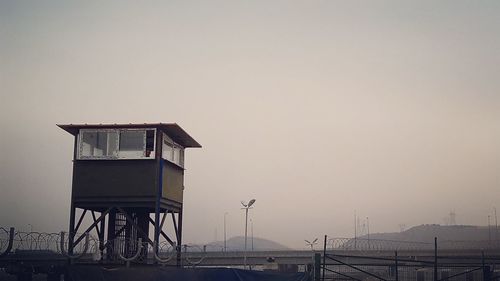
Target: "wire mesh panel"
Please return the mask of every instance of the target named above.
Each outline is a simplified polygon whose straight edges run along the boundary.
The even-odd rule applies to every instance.
[[[324,272],[324,280],[373,280],[410,281],[443,281],[448,280],[453,281],[496,280],[497,276],[494,270],[496,264],[500,263],[500,257],[495,256],[491,257],[480,257],[472,258],[468,256],[439,257],[440,262],[436,264],[430,259],[421,259],[421,260],[397,257],[386,257],[374,256],[336,255],[331,252],[326,252],[325,261],[322,265]]]

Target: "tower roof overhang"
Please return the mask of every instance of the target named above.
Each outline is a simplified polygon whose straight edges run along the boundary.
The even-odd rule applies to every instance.
[[[181,145],[186,148],[190,147],[195,148],[199,148],[202,146],[179,126],[175,123],[150,123],[134,124],[131,123],[127,124],[58,124],[56,125],[71,134],[75,136],[79,133],[80,129],[139,129],[154,128],[165,133],[177,143]]]

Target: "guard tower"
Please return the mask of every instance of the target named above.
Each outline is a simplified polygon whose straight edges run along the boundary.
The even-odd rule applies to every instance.
[[[68,253],[72,254],[73,250],[84,238],[86,233],[96,231],[101,253],[106,253],[101,259],[113,259],[110,249],[116,249],[118,240],[131,241],[119,250],[126,255],[139,247],[137,243],[141,240],[150,246],[143,249],[142,256],[147,257],[149,247],[157,255],[161,239],[166,240],[177,253],[177,265],[180,265],[181,257],[184,174],[184,152],[186,148],[196,148],[202,146],[175,123],[157,123],[155,124],[109,124],[57,125],[75,137],[74,146],[72,189],[68,245]],[[85,231],[81,226],[83,221],[88,221]],[[165,222],[168,216],[172,216],[171,224]],[[163,229],[172,227],[167,231]]]

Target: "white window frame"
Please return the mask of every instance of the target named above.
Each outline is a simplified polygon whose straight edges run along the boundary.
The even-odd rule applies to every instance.
[[[163,133],[162,144],[162,153],[161,157],[165,160],[178,166],[182,168],[184,168],[185,157],[184,156],[185,152],[185,148],[174,141],[167,134]],[[164,157],[165,141],[168,141],[172,146],[171,156],[170,159]],[[180,148],[179,159],[180,160],[176,161],[175,156],[174,158],[176,148]]]
[[[142,159],[146,160],[151,159],[151,160],[155,159],[156,151],[156,136],[157,130],[153,128],[105,128],[101,129],[99,128],[97,129],[81,129],[79,130],[77,146],[77,160],[131,160]],[[111,156],[107,155],[103,156],[86,156],[82,155],[83,145],[83,133],[86,132],[98,133],[101,132],[116,132],[118,137],[117,138],[117,156]],[[153,149],[150,154],[150,157],[142,156],[134,157],[126,156],[120,156],[120,146],[119,148],[120,140],[120,133],[124,131],[144,131],[144,143],[143,148],[144,156],[146,151],[147,145],[147,131],[151,131],[149,130],[154,130],[153,145]]]

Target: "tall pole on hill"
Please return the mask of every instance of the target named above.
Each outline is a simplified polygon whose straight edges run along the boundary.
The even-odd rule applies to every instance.
[[[356,209],[354,212],[354,246],[355,250],[357,245],[356,244],[357,240],[356,242],[357,236],[357,220]]]
[[[368,246],[370,249],[370,228],[369,219],[370,218],[366,217],[367,225],[367,232]]]
[[[494,211],[495,221],[495,239],[498,244],[498,225],[497,216],[496,207],[493,207]]]
[[[491,245],[491,228],[490,219],[490,215],[488,215],[488,234],[489,242]]]
[[[244,259],[244,269],[246,269],[247,265],[247,239],[248,221],[248,211],[255,202],[257,200],[253,199],[249,201],[248,204],[242,201],[241,202],[241,203],[243,206],[242,210],[243,208],[245,211],[245,238]]]

